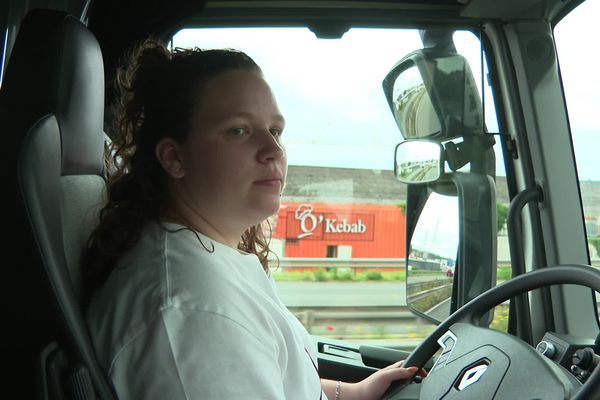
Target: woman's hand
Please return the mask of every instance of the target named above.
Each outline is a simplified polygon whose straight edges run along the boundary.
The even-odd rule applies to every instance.
[[[357,395],[356,399],[371,400],[379,400],[383,395],[393,381],[410,378],[417,373],[417,367],[402,368],[403,361],[399,361],[374,373],[360,382],[356,383],[354,389]],[[423,377],[427,377],[427,372],[424,370],[420,370],[419,375]],[[343,393],[341,393],[340,400],[344,399]]]
[[[339,400],[379,400],[383,395],[393,381],[397,380],[410,378],[417,373],[418,367],[402,368],[403,361],[399,361],[380,370],[379,370],[363,380],[357,383],[341,383]],[[323,389],[330,400],[336,399],[335,395],[336,381],[325,379],[321,379]],[[428,373],[424,370],[418,371],[418,374],[422,377],[426,377]]]

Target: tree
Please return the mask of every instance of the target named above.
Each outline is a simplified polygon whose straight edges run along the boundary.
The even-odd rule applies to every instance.
[[[403,216],[404,215],[406,215],[406,201],[402,201],[398,203],[397,202],[396,206],[402,209]]]
[[[498,203],[496,204],[497,212],[497,231],[499,232],[503,229],[505,225],[507,220],[508,210],[508,205],[502,203]]]
[[[595,248],[597,254],[600,255],[600,237],[596,236],[597,237],[588,237],[588,243]]]

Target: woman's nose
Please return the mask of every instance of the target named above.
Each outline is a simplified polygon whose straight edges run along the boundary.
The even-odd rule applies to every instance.
[[[280,141],[279,137],[273,135],[270,130],[266,130],[266,132],[261,133],[261,145],[259,149],[258,156],[258,160],[261,162],[267,162],[275,160],[282,158],[285,153],[284,148]]]

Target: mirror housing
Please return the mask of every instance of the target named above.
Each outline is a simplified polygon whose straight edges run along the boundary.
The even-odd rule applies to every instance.
[[[422,185],[408,185],[406,209],[406,247],[407,251],[406,264],[406,292],[408,309],[416,315],[436,324],[443,320],[443,311],[451,313],[481,293],[496,285],[497,260],[496,256],[497,242],[497,226],[495,184],[493,179],[485,174],[455,172],[446,175],[446,179],[432,184]],[[458,218],[458,244],[456,260],[451,276],[440,277],[452,279],[452,293],[449,302],[442,303],[443,297],[434,300],[439,301],[441,307],[433,308],[434,304],[427,305],[423,300],[425,294],[446,294],[445,289],[446,283],[440,281],[438,286],[430,287],[410,287],[411,281],[421,283],[412,279],[412,269],[408,267],[413,263],[410,251],[413,247],[413,238],[419,229],[418,225],[430,196],[433,192],[457,197],[458,208],[443,210],[451,213],[442,218]],[[481,322],[483,326],[489,324],[494,316],[491,310]],[[428,246],[434,249],[443,247],[438,235],[438,245]],[[421,306],[413,304],[415,300],[425,304]],[[430,221],[423,226],[432,225]],[[440,221],[439,227],[445,223]],[[435,236],[428,235],[432,240]]]
[[[393,67],[382,83],[385,96],[404,139],[431,138],[438,140],[446,140],[462,136],[477,135],[484,132],[484,124],[483,109],[479,92],[467,60],[456,52],[434,48],[424,48],[408,54]]]
[[[394,172],[397,179],[401,182],[408,184],[415,184],[432,183],[442,178],[444,161],[443,156],[443,150],[441,144],[437,142],[428,140],[408,140],[398,144],[395,149],[394,166]]]

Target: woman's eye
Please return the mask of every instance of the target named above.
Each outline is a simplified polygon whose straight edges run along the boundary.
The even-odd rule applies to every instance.
[[[279,137],[283,134],[283,130],[282,129],[274,128],[275,129],[271,129],[272,136]]]
[[[234,135],[241,136],[247,133],[249,131],[245,128],[233,128],[231,131]]]

